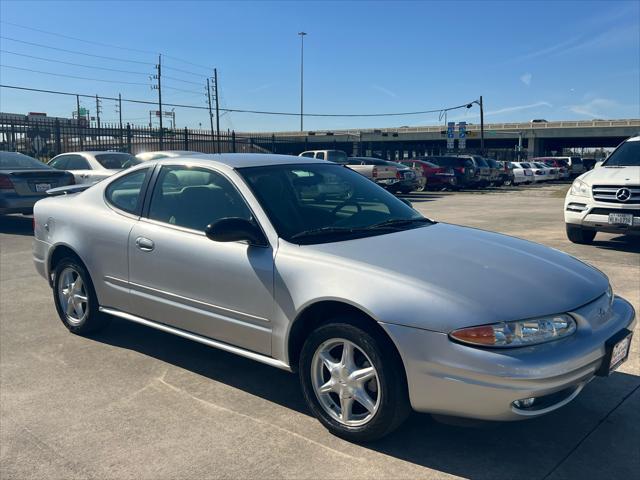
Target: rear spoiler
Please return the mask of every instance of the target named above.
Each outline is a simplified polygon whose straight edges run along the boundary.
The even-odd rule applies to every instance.
[[[61,187],[53,188],[46,191],[47,195],[52,196],[56,196],[72,194],[78,193],[86,190],[95,184],[93,182],[88,184],[79,184],[69,185]]]

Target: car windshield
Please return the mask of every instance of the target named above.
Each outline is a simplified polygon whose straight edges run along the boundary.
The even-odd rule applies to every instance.
[[[475,157],[475,160],[478,166],[481,167],[487,167],[489,166],[486,160],[480,157]]]
[[[9,169],[15,170],[38,169],[45,169],[50,170],[52,168],[38,160],[23,154],[15,152],[0,152],[0,170]]]
[[[399,199],[358,173],[339,165],[327,164],[288,164],[245,168],[238,170],[254,193],[269,217],[279,236],[294,243],[302,244],[323,243],[383,234],[428,225],[432,223]]]
[[[624,143],[617,149],[611,155],[603,164],[603,166],[608,167],[640,166],[640,141],[628,141]]]
[[[125,153],[105,153],[103,154],[96,154],[95,157],[98,162],[106,169],[116,169],[118,170],[128,168],[135,165],[141,163],[141,160],[129,154]]]

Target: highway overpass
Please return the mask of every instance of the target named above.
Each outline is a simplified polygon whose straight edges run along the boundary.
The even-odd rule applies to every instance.
[[[622,120],[562,121],[531,123],[503,123],[485,124],[485,149],[508,152],[514,152],[519,144],[529,157],[562,152],[562,148],[599,147],[615,147],[626,138],[640,133],[640,119],[624,119]],[[296,154],[303,150],[333,148],[344,150],[351,154],[368,155],[375,154],[388,158],[400,158],[407,156],[446,153],[446,126],[399,127],[398,128],[333,130],[293,132],[269,132],[274,143],[279,143],[277,151],[284,154],[283,149],[289,149]],[[480,126],[476,124],[467,124],[467,151],[473,151],[480,148]],[[456,148],[458,133],[456,128]]]

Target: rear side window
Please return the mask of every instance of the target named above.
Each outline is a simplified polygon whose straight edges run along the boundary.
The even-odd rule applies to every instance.
[[[325,158],[325,156],[324,152],[317,152],[316,155],[316,159],[320,159],[324,160]]]
[[[123,211],[134,214],[139,211],[142,200],[142,191],[149,168],[134,171],[115,180],[106,188],[105,195],[107,202],[116,208]]]
[[[68,157],[69,156],[62,156],[52,160],[49,164],[52,167],[56,169],[65,170],[67,169]]]
[[[86,159],[80,155],[69,155],[66,162],[64,169],[69,170],[87,170],[91,169],[90,165]]]
[[[312,152],[305,152],[300,155],[301,157],[312,158],[314,157],[314,153]]]
[[[133,156],[128,154],[120,153],[105,153],[103,154],[96,154],[95,157],[98,162],[106,169],[124,169],[140,163],[141,161]]]

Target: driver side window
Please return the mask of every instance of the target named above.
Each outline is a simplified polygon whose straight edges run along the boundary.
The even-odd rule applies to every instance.
[[[253,219],[250,210],[242,197],[235,187],[226,177],[214,171],[202,168],[192,168],[184,166],[164,166],[161,170],[155,185],[152,195],[149,209],[148,218],[165,223],[203,232],[208,225],[224,218],[242,218],[248,220]]]

